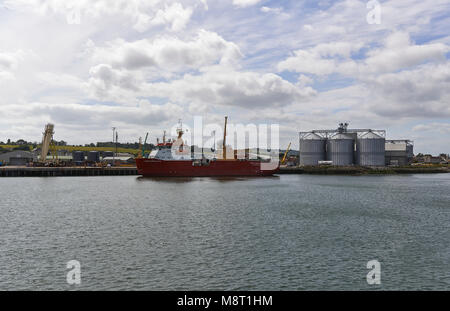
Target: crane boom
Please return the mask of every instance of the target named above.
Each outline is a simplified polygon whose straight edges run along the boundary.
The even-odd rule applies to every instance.
[[[145,147],[148,137],[149,133],[147,131],[143,146],[142,147],[142,157],[146,158],[145,157]]]
[[[291,143],[289,143],[288,148],[287,148],[281,161],[281,164],[284,164],[288,153],[290,151]]]
[[[44,133],[43,134],[43,138],[42,142],[41,149],[40,161],[43,162],[46,160],[47,154],[49,150],[50,144],[52,140],[54,132],[54,125],[49,123],[45,127]]]

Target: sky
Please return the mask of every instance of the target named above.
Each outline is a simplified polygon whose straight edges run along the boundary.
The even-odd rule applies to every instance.
[[[388,139],[412,139],[415,144],[415,153],[450,153],[450,0],[337,1],[289,0],[190,0],[182,1],[140,0],[0,0],[0,141],[23,139],[40,142],[45,123],[55,123],[55,139],[77,144],[112,140],[112,126],[117,128],[120,142],[134,142],[150,131],[149,141],[153,142],[182,119],[184,124],[191,125],[195,116],[203,116],[203,123],[222,123],[226,114],[232,124],[279,124],[281,149],[290,142],[298,149],[298,132],[316,129],[333,129],[341,122],[348,122],[351,128],[386,129]]]

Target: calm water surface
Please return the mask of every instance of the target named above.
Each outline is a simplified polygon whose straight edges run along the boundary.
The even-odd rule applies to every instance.
[[[326,176],[286,175],[268,178],[211,179],[207,178],[181,179],[145,179],[132,176],[114,177],[0,178],[0,290],[63,290],[70,289],[95,290],[314,290],[427,289],[450,290],[450,174],[438,175],[378,176]],[[66,284],[66,262],[74,259],[81,262],[82,282],[77,288]],[[377,258],[381,263],[381,285],[369,286],[366,281],[367,261]]]

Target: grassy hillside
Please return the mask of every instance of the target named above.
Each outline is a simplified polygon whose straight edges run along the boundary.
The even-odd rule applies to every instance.
[[[111,147],[89,147],[67,146],[56,146],[57,151],[58,150],[66,150],[70,152],[75,151],[115,151],[115,148]],[[138,154],[140,150],[136,149],[122,148],[117,148],[118,153],[129,153],[137,155]],[[6,149],[10,149],[11,150],[20,146],[25,146],[23,145],[0,145],[0,148]],[[32,147],[31,145],[27,145],[28,149],[31,151]]]

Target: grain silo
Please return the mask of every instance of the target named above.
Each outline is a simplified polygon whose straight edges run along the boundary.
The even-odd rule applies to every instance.
[[[385,138],[371,131],[368,131],[359,137],[356,142],[356,164],[363,166],[385,166]]]
[[[312,132],[304,135],[300,138],[299,145],[300,148],[299,153],[300,161],[300,165],[304,166],[309,165],[318,165],[318,161],[324,161],[326,157],[326,152],[325,154],[326,146],[326,139]]]
[[[333,165],[340,166],[345,166],[353,164],[354,152],[354,141],[353,137],[344,133],[338,133],[327,140],[327,160],[333,162]]]

